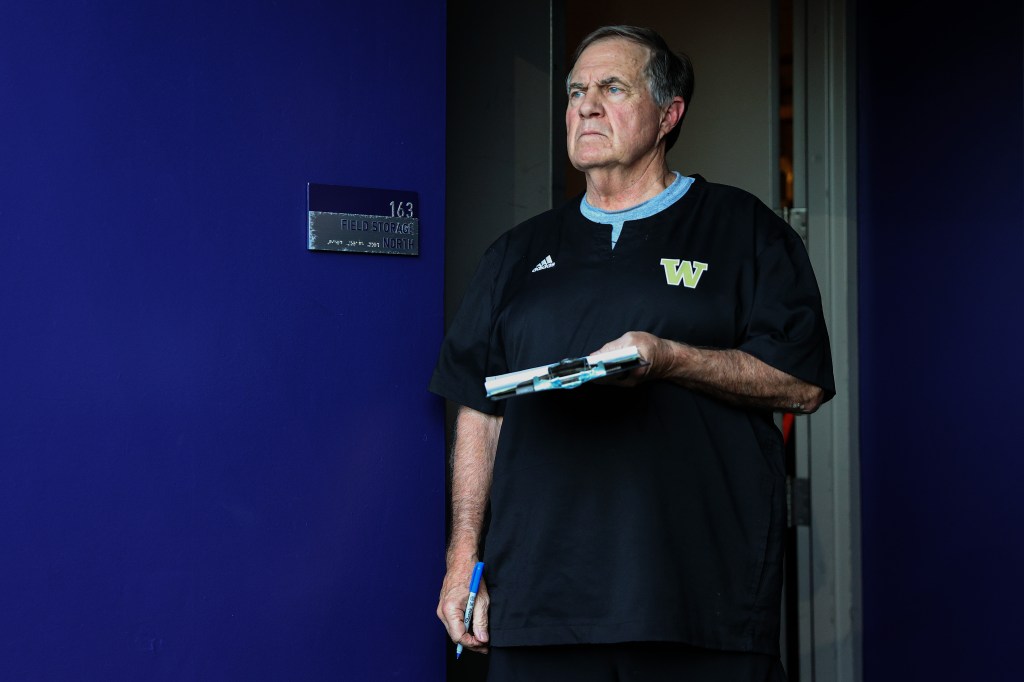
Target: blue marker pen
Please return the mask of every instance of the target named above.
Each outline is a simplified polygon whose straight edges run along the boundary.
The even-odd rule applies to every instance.
[[[472,618],[473,611],[485,562],[477,562],[474,569],[469,590],[469,595],[466,608],[464,621],[465,627],[468,632]],[[459,643],[456,650],[456,658],[458,660],[463,650],[463,645]]]

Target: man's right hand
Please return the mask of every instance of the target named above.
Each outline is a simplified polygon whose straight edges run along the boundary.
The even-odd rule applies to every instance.
[[[463,405],[457,414],[452,460],[452,533],[446,557],[447,572],[443,581],[436,613],[446,628],[451,640],[472,651],[486,653],[489,640],[488,624],[489,596],[485,581],[481,581],[476,598],[471,626],[472,634],[467,633],[464,621],[472,574],[476,565],[502,421],[502,416],[485,414]]]
[[[481,579],[472,616],[472,633],[466,631],[464,622],[470,582],[475,564],[475,560],[449,569],[443,581],[436,614],[446,627],[449,636],[453,643],[461,643],[465,649],[481,653],[487,653],[489,640],[488,623],[489,597],[485,581]]]

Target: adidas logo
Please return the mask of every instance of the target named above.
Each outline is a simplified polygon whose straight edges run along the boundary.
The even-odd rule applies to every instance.
[[[555,263],[550,255],[548,255],[539,263],[533,268],[531,272],[536,272],[547,269],[555,267]]]

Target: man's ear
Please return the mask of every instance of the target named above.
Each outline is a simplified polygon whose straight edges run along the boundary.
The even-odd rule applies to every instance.
[[[684,115],[686,104],[680,96],[676,96],[668,106],[662,116],[661,129],[661,135],[665,136],[678,124]]]

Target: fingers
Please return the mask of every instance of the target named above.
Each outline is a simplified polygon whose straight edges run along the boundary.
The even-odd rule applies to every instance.
[[[487,643],[489,640],[489,597],[483,584],[481,581],[481,587],[477,597],[473,613],[472,624],[473,635],[480,643]]]
[[[629,371],[613,375],[599,382],[624,387],[632,387],[651,379],[657,378],[657,369],[660,364],[659,345],[663,342],[660,338],[645,332],[630,331],[607,343],[596,352],[604,352],[634,346],[636,347],[642,361],[642,365]]]
[[[488,625],[489,605],[489,599],[482,585],[481,590],[477,595],[472,618],[472,632],[465,632],[457,642],[462,644],[465,649],[479,653],[488,653],[489,635]]]
[[[634,332],[627,332],[627,333],[614,340],[608,342],[595,352],[597,353],[609,351],[634,345],[639,345],[633,340]]]
[[[489,598],[485,584],[482,580],[474,605],[472,620],[472,632],[467,631],[465,624],[465,611],[469,594],[467,577],[449,574],[445,579],[436,612],[446,629],[449,637],[453,643],[462,644],[465,649],[480,653],[487,653],[489,638],[488,624],[489,620]]]
[[[615,339],[604,344],[597,352],[602,352],[614,350],[631,346],[636,346],[641,356],[646,360],[650,360],[649,355],[659,339],[653,335],[645,332],[640,332],[630,331]]]
[[[485,654],[489,653],[489,647],[486,642],[482,642],[472,635],[467,633],[459,642],[463,645],[464,650],[472,651],[476,653]]]
[[[448,575],[442,588],[437,610],[437,614],[447,630],[449,638],[454,642],[459,642],[467,632],[464,621],[466,605],[468,600],[468,582],[458,577]]]
[[[464,609],[465,601],[460,605],[458,601],[451,600],[447,601],[443,601],[439,608],[439,616],[443,623],[448,633],[450,639],[454,642],[459,642],[466,633],[466,629],[464,623]]]

